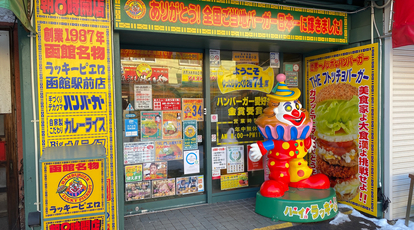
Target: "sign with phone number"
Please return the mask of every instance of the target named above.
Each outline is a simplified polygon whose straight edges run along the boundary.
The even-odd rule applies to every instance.
[[[183,116],[183,120],[193,120],[202,121],[204,120],[203,111],[203,99],[199,98],[183,98],[182,100]]]

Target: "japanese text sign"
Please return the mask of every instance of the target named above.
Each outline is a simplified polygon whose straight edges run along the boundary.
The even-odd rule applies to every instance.
[[[104,188],[108,193],[105,199],[108,206],[108,216],[105,229],[117,229],[116,182],[115,146],[113,97],[114,93],[112,70],[111,2],[107,0],[92,0],[86,1],[64,0],[35,0],[36,42],[39,108],[40,149],[41,155],[46,147],[53,147],[98,144],[103,145],[106,149],[107,162],[106,167],[107,180],[93,186],[103,186],[98,189],[101,193]],[[54,205],[57,210],[55,214],[68,215],[68,213],[85,214],[96,212],[98,203],[87,204],[94,196],[89,197],[87,201],[78,203],[78,209],[70,204],[70,209],[62,203],[55,203],[54,195],[50,192],[43,202],[53,206]],[[55,212],[48,207],[48,219],[51,212]],[[66,209],[60,211],[61,206]],[[49,185],[50,190],[53,185]]]
[[[242,90],[255,90],[264,92],[269,93],[272,89],[274,82],[274,73],[272,68],[268,68],[264,71],[262,67],[256,65],[248,64],[241,64],[236,66],[233,70],[228,70],[221,66],[218,72],[218,78],[217,83],[221,92],[221,93],[225,94],[230,92]]]
[[[378,43],[305,58],[306,68],[307,107],[314,122],[311,136],[317,142],[317,148],[310,155],[310,166],[329,176],[331,181],[335,181],[334,186],[338,200],[346,203],[360,210],[372,215],[377,216],[377,192],[378,174],[377,170],[378,158],[378,126],[379,120],[378,115],[378,78],[377,74],[378,64]],[[335,170],[331,171],[333,166]]]
[[[182,101],[183,120],[192,120],[203,121],[204,119],[204,100],[201,98],[183,98]]]
[[[75,215],[104,212],[106,203],[105,198],[104,165],[103,159],[98,159],[94,160],[82,160],[46,162],[42,162],[42,186],[43,218],[65,217]]]
[[[118,29],[196,35],[262,39],[277,40],[307,41],[343,44],[348,43],[347,14],[345,13],[322,10],[309,9],[265,3],[242,1],[191,1],[187,0],[179,1],[149,0],[116,0],[115,5],[115,28]]]
[[[86,230],[104,230],[105,228],[104,221],[106,216],[102,215],[95,215],[97,216],[79,217],[64,219],[62,219],[50,221],[44,221],[43,225],[44,229],[51,230],[59,230],[63,229],[68,230],[75,230],[79,229]]]

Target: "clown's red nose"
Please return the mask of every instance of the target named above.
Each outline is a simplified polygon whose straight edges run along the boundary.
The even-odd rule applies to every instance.
[[[298,117],[299,115],[299,111],[297,110],[293,110],[292,113],[292,115]]]

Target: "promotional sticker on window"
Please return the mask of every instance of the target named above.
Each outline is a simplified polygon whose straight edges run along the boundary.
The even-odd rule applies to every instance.
[[[166,140],[164,141],[157,141],[155,142],[156,152],[156,161],[180,160],[183,159],[183,141],[181,140]]]
[[[192,120],[203,121],[204,119],[204,100],[201,98],[183,98],[182,100],[183,120]]]
[[[152,190],[153,188],[152,198],[170,196],[175,195],[175,178],[169,178],[171,179],[153,180],[152,183]]]
[[[184,174],[190,174],[199,173],[200,171],[200,161],[199,150],[193,150],[189,151],[184,151]]]
[[[248,173],[246,172],[242,173],[238,173],[234,174],[222,175],[220,179],[221,189],[222,190],[234,189],[235,188],[248,187]]]
[[[147,112],[141,112],[141,140],[149,140],[162,139],[162,112],[156,111],[149,111]]]
[[[134,85],[135,108],[135,110],[139,110],[152,109],[152,102],[153,104],[152,97],[152,85]]]
[[[132,201],[151,198],[151,181],[141,181],[143,182],[126,183],[125,185],[125,189],[126,193],[125,200],[128,201]]]
[[[227,173],[244,172],[244,146],[242,145],[238,145],[240,146],[227,146]]]
[[[138,119],[125,119],[125,137],[131,137],[138,136]]]
[[[176,190],[177,190],[176,194],[178,195],[182,195],[200,192],[204,192],[204,180],[203,175],[199,175],[201,176],[196,176],[182,177],[176,178]]]
[[[197,121],[195,120],[186,120],[188,121],[183,121],[183,137],[184,145],[183,149],[186,150],[196,149],[198,148],[197,137]]]
[[[125,183],[132,182],[142,181],[142,165],[140,164],[136,165],[133,165],[125,166]]]
[[[182,125],[181,110],[177,110],[179,111],[162,111],[163,116],[162,127],[162,139],[182,139]]]
[[[167,178],[167,162],[153,162],[151,163],[145,163],[143,164],[143,168],[144,180],[148,180],[161,179]]]
[[[125,142],[124,145],[124,164],[131,164],[149,162],[154,162],[155,160],[155,143],[150,141],[148,142]]]

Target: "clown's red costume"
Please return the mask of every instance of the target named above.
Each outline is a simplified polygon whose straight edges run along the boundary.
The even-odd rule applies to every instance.
[[[314,146],[313,141],[310,137],[310,133],[312,129],[312,122],[307,111],[302,108],[298,99],[300,95],[299,89],[289,89],[284,82],[286,78],[284,74],[278,74],[277,79],[278,83],[272,91],[272,93],[267,95],[270,99],[268,106],[262,115],[256,120],[259,130],[266,140],[265,142],[258,141],[257,144],[252,144],[251,157],[257,160],[261,158],[264,154],[268,153],[268,164],[270,172],[269,179],[262,184],[260,191],[261,195],[268,197],[280,197],[291,187],[322,189],[328,189],[330,185],[328,177],[322,174],[318,174],[311,176],[312,170],[303,158],[307,153]]]

